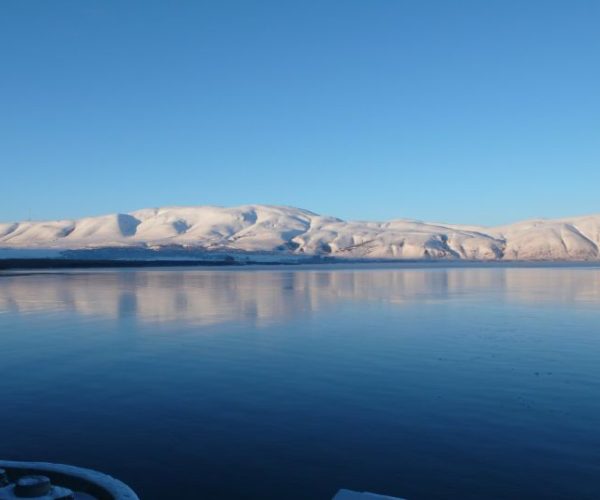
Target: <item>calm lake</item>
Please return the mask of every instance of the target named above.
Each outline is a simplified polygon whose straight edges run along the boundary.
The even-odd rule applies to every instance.
[[[112,270],[0,274],[0,458],[53,461],[98,469],[126,481],[144,499],[330,499],[340,487],[418,499],[600,499],[600,268],[589,267],[468,267],[386,266]]]

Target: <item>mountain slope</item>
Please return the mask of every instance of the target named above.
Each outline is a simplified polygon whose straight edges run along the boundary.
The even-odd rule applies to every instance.
[[[21,250],[47,249],[56,251],[111,248],[152,249],[156,256],[178,247],[196,255],[217,252],[282,255],[327,255],[341,258],[511,260],[600,260],[600,215],[556,220],[534,220],[493,228],[426,223],[410,220],[396,220],[384,222],[345,221],[296,208],[260,205],[248,205],[228,208],[209,206],[144,209],[125,214],[116,214],[72,220],[0,224],[0,249]]]

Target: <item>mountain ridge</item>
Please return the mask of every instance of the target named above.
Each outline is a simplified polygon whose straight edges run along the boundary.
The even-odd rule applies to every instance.
[[[533,219],[495,227],[425,222],[411,219],[397,219],[386,221],[349,221],[289,206],[263,205],[246,205],[231,207],[205,205],[149,208],[129,212],[54,221],[29,221],[0,224],[0,250],[17,252],[49,250],[56,253],[105,249],[150,249],[157,257],[175,248],[199,255],[231,253],[243,255],[262,254],[284,257],[330,256],[342,259],[393,259],[534,260],[600,261],[600,214],[558,219]]]

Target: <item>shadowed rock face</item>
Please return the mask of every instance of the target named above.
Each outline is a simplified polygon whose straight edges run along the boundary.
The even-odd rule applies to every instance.
[[[327,255],[340,258],[379,259],[456,259],[481,260],[600,260],[600,215],[556,220],[531,220],[500,227],[483,227],[428,223],[411,220],[397,220],[385,222],[345,221],[296,208],[258,205],[227,208],[207,206],[146,209],[126,214],[116,214],[73,220],[0,224],[0,249],[25,250],[37,249],[64,250],[122,247],[164,249],[178,247],[224,252],[269,253],[283,255]]]

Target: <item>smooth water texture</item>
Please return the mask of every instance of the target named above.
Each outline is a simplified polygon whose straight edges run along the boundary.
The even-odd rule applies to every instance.
[[[600,270],[592,267],[532,268],[472,268],[371,266],[354,268],[178,269],[0,274],[0,458],[53,461],[100,469],[129,483],[145,499],[329,499],[341,487],[420,499],[540,498],[549,499],[600,499]]]

